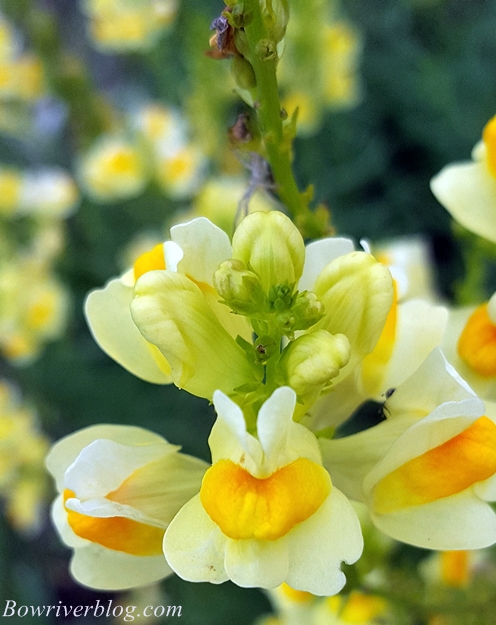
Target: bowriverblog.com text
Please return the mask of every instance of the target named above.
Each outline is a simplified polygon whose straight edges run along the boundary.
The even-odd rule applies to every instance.
[[[58,617],[122,617],[124,621],[129,622],[134,621],[135,617],[152,617],[156,618],[165,617],[180,617],[182,614],[182,606],[146,606],[141,612],[136,613],[138,607],[133,605],[113,605],[112,599],[102,603],[98,598],[95,604],[86,606],[82,605],[73,606],[71,605],[63,605],[60,600],[57,605],[34,606],[32,605],[17,605],[17,602],[11,599],[7,599],[2,617]]]

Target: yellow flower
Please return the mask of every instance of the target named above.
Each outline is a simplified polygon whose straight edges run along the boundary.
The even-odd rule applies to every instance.
[[[359,523],[349,502],[332,484],[329,476],[322,466],[317,440],[309,430],[292,420],[296,397],[292,389],[285,387],[276,390],[260,409],[257,422],[257,437],[248,433],[242,410],[218,390],[213,395],[218,417],[209,439],[212,455],[212,466],[204,476],[200,492],[181,509],[167,529],[164,540],[164,550],[168,563],[177,574],[189,581],[207,581],[219,583],[229,579],[243,587],[274,588],[285,582],[293,588],[323,595],[339,592],[346,580],[340,568],[341,561],[354,562],[359,558],[363,545]]]
[[[438,200],[462,226],[478,235],[496,243],[496,115],[486,125],[483,131],[482,140],[475,147],[472,153],[472,162],[465,162],[448,165],[431,180],[431,189]]]
[[[15,389],[6,382],[0,380],[0,495],[5,503],[7,518],[15,529],[24,533],[34,533],[40,528],[42,519],[42,509],[47,497],[47,486],[43,463],[49,444],[48,439],[38,429],[34,412],[30,407],[22,403]]]
[[[448,360],[471,386],[481,398],[496,401],[496,293],[489,300],[477,306],[470,306],[450,309],[447,328],[442,345],[443,350]]]
[[[84,189],[95,202],[108,202],[135,197],[142,193],[149,180],[146,160],[140,148],[134,143],[122,137],[109,135],[101,138],[81,157],[78,168],[78,177]]]
[[[487,502],[496,499],[496,415],[494,406],[482,403],[444,358],[437,348],[410,378],[398,387],[385,403],[387,421],[358,434],[334,441],[321,441],[326,467],[331,471],[336,484],[350,497],[367,503],[373,523],[384,533],[394,538],[420,547],[445,550],[482,548],[496,542],[496,515]]]
[[[49,270],[43,260],[27,257],[22,257],[6,262],[0,271],[0,348],[6,358],[20,364],[30,362],[38,356],[45,342],[58,336],[65,326],[69,304],[68,292],[58,280]]]
[[[103,289],[94,290],[88,295],[85,305],[85,312],[91,331],[102,349],[123,366],[137,376],[154,383],[169,383],[173,380],[181,386],[188,383],[188,376],[193,377],[190,385],[184,386],[189,390],[193,387],[200,394],[195,378],[201,378],[201,374],[193,372],[195,357],[200,371],[208,374],[213,372],[215,361],[219,368],[216,384],[225,384],[231,372],[241,385],[245,375],[251,380],[247,364],[243,362],[243,354],[240,347],[228,340],[227,353],[230,357],[224,360],[223,346],[230,337],[224,328],[231,334],[249,336],[249,329],[244,319],[234,317],[225,306],[221,305],[212,283],[213,273],[220,263],[231,255],[231,247],[227,235],[203,217],[186,224],[175,226],[171,229],[171,240],[140,256],[132,269],[119,278],[111,280]],[[164,333],[168,340],[168,349],[161,349],[163,340],[155,342],[142,335],[132,318],[130,307],[137,278],[142,282],[146,276],[156,284],[166,283],[167,288],[159,288],[160,298],[164,297],[164,306],[168,305],[167,287],[176,293],[174,286],[180,284],[180,291],[187,291],[186,297],[193,298],[197,304],[191,314],[199,315],[198,328],[202,341],[185,342],[181,333],[172,333],[175,323],[179,329],[182,324],[189,323],[190,311],[175,305],[169,308],[170,319],[162,319],[170,328]],[[205,358],[205,340],[213,340],[215,347],[215,354],[211,361]],[[233,357],[239,362],[239,372],[232,371]],[[205,325],[199,309],[208,316],[210,326]],[[181,355],[190,364],[182,366],[177,358]],[[161,322],[153,330],[162,332]],[[158,312],[161,316],[164,312],[161,307]],[[157,305],[158,301],[153,299],[152,304]]]
[[[141,586],[165,577],[171,572],[165,561],[162,551],[162,541],[165,530],[177,511],[198,490],[207,465],[200,460],[178,453],[179,447],[170,444],[161,437],[136,426],[98,425],[81,430],[61,440],[53,446],[46,460],[47,466],[56,481],[59,494],[52,507],[52,518],[62,540],[74,550],[70,571],[78,582],[93,588],[114,590]]]

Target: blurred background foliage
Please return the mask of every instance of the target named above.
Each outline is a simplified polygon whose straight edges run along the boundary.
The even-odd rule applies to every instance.
[[[361,52],[357,71],[361,94],[356,106],[329,108],[323,112],[318,130],[296,138],[294,167],[301,188],[313,183],[316,199],[329,205],[335,232],[374,242],[402,235],[422,234],[430,246],[440,292],[449,301],[469,301],[492,292],[496,286],[493,264],[494,250],[458,228],[430,192],[428,180],[449,162],[468,159],[485,123],[496,111],[496,1],[482,0],[343,0],[339,12],[359,33]],[[208,161],[208,174],[240,172],[228,148],[227,131],[244,107],[233,95],[228,63],[206,57],[211,21],[222,11],[222,3],[211,0],[179,1],[176,17],[146,50],[105,50],[95,45],[88,33],[88,16],[82,12],[82,3],[59,0],[0,0],[0,11],[22,34],[25,46],[41,58],[48,83],[46,105],[35,110],[37,126],[22,134],[0,130],[0,163],[23,169],[58,166],[75,176],[78,158],[93,140],[112,126],[111,117],[134,102],[155,101],[179,109]],[[214,419],[213,409],[204,401],[171,387],[154,386],[132,376],[107,357],[92,339],[81,311],[86,293],[123,271],[122,252],[137,233],[148,232],[160,238],[179,213],[189,210],[195,192],[175,199],[151,180],[137,197],[97,202],[83,188],[80,206],[64,220],[65,244],[53,267],[70,294],[69,316],[65,333],[45,346],[39,358],[24,366],[0,359],[1,377],[19,386],[25,400],[35,408],[42,428],[52,441],[81,427],[102,422],[142,425],[183,446],[185,452],[208,458],[207,436]],[[67,571],[69,551],[61,546],[49,524],[45,506],[40,531],[31,536],[17,533],[3,516],[0,520],[0,611],[8,598],[22,605],[90,604],[116,595],[91,591],[74,585]],[[258,591],[240,589],[229,583],[219,586],[186,583],[174,577],[161,584],[170,604],[183,605],[183,625],[246,625],[271,608],[265,596]],[[413,604],[424,591],[415,567],[427,554],[411,547],[396,547],[388,567],[397,589],[408,588]],[[28,216],[3,223],[6,234],[21,243],[31,228]],[[491,623],[495,613],[493,589],[491,612],[463,614],[463,623]],[[321,5],[336,12],[336,3],[308,2],[308,10]],[[491,595],[481,588],[475,605],[491,600]],[[425,613],[419,612],[415,623],[427,623]],[[489,271],[480,273],[480,264],[485,264]],[[29,114],[19,108],[14,115]]]

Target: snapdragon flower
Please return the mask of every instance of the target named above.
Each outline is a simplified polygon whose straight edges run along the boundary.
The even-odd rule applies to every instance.
[[[160,436],[138,427],[109,425],[99,425],[83,429],[58,441],[52,448],[46,460],[47,467],[55,479],[59,494],[52,506],[52,518],[61,540],[74,549],[70,573],[82,584],[93,588],[115,590],[141,586],[163,578],[171,573],[162,553],[162,543],[164,532],[174,515],[189,498],[198,491],[202,477],[208,465],[202,461],[177,452],[180,448],[169,443]]]
[[[244,416],[240,408],[220,391],[214,392],[214,402],[218,415],[209,439],[212,456],[212,465],[205,474],[200,491],[177,514],[167,530],[164,539],[164,553],[169,564],[176,573],[187,580],[220,583],[229,579],[243,587],[275,588],[284,582],[297,589],[323,596],[339,592],[346,580],[339,566],[342,561],[351,563],[359,559],[363,546],[359,522],[350,503],[332,484],[329,475],[322,466],[317,440],[309,430],[292,420],[297,396],[291,388],[283,387],[276,390],[260,409],[257,421],[257,437],[247,432]]]
[[[93,335],[103,350],[132,373],[150,382],[165,384],[173,382],[181,386],[185,376],[173,354],[176,349],[179,355],[184,348],[181,331],[177,335],[167,331],[165,337],[169,339],[169,351],[159,350],[155,344],[142,335],[132,319],[130,309],[136,280],[150,272],[154,274],[167,285],[182,284],[193,295],[185,295],[196,302],[194,311],[208,317],[208,326],[198,328],[197,342],[189,344],[193,359],[197,358],[201,373],[209,374],[213,362],[217,362],[218,372],[217,383],[221,389],[226,381],[233,380],[234,386],[255,379],[239,345],[227,341],[229,333],[249,337],[249,328],[244,319],[231,315],[228,308],[218,303],[218,298],[212,283],[212,277],[220,262],[230,257],[231,247],[227,235],[203,217],[191,222],[171,228],[171,240],[157,246],[137,259],[132,269],[127,271],[119,278],[113,279],[102,289],[93,290],[88,296],[85,305],[85,313]],[[179,323],[188,321],[189,309],[182,304],[170,312],[176,315]],[[205,359],[210,340],[215,343],[215,358]],[[240,371],[233,371],[231,366],[236,363]],[[173,362],[176,366],[176,373],[170,370]],[[197,393],[201,395],[206,392],[199,389]],[[167,299],[167,288],[162,294]],[[222,350],[223,344],[227,351]]]
[[[443,550],[480,548],[496,543],[496,515],[489,504],[496,496],[496,415],[493,405],[481,401],[448,363],[437,348],[410,378],[397,388],[387,400],[384,407],[387,421],[354,435],[336,440],[321,440],[325,466],[331,471],[335,482],[351,499],[366,502],[373,522],[384,533],[394,538],[420,547]]]
[[[463,162],[448,165],[431,180],[431,189],[438,200],[448,211],[456,221],[472,232],[490,241],[496,242],[496,115],[484,127],[481,141],[477,143],[472,152],[472,162]]]
[[[483,400],[496,401],[496,293],[489,300],[477,306],[466,306],[459,308],[452,307],[449,311],[447,329],[442,344],[442,348],[448,360]]]

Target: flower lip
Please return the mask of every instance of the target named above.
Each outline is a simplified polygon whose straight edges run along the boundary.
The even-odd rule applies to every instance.
[[[285,535],[296,525],[306,520],[318,510],[331,491],[331,484],[329,475],[323,467],[305,458],[300,458],[279,469],[266,478],[256,478],[242,467],[229,460],[220,460],[208,470],[203,480],[200,496],[203,507],[212,520],[217,523],[225,535],[233,539],[250,539],[275,540]]]

